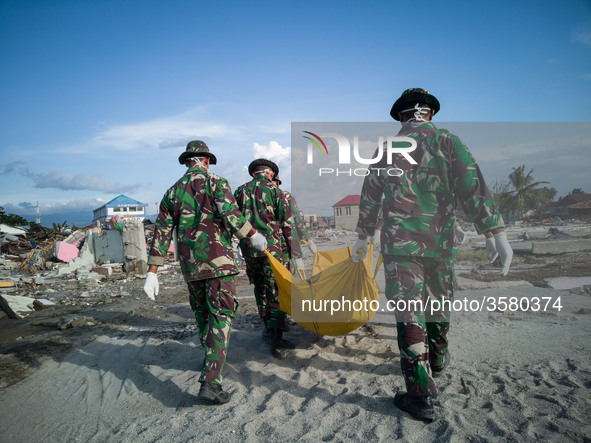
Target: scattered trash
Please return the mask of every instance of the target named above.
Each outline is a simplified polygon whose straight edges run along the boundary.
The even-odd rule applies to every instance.
[[[461,385],[463,389],[463,393],[466,395],[468,395],[469,391],[463,378],[464,377],[460,377],[460,379]]]

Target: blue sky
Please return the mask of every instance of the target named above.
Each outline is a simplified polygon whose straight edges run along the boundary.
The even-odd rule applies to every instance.
[[[249,179],[245,168],[255,157],[267,156],[279,162],[285,186],[290,189],[290,122],[388,122],[391,103],[408,87],[427,87],[442,103],[436,122],[591,122],[591,4],[588,0],[557,1],[425,1],[414,3],[391,1],[268,1],[237,2],[165,1],[69,1],[1,0],[0,5],[0,204],[9,212],[31,215],[38,200],[43,213],[93,209],[122,193],[154,206],[184,171],[177,159],[189,139],[204,139],[219,159],[212,171],[227,178],[234,188]],[[537,175],[540,157],[529,151],[521,154],[504,151],[495,156],[470,146],[488,181],[503,179],[511,172],[498,166],[525,163],[539,181],[547,178]],[[578,164],[556,162],[555,169],[564,171],[550,182],[563,196],[576,186],[591,193],[591,184],[570,171],[591,169],[589,151],[581,150]],[[314,206],[313,202],[299,200],[301,206]]]

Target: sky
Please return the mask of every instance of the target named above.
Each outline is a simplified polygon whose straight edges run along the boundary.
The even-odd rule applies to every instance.
[[[591,123],[591,4],[588,0],[544,1],[423,1],[414,3],[394,1],[223,1],[219,2],[132,0],[0,0],[0,204],[9,214],[34,215],[37,201],[42,215],[72,211],[88,211],[90,222],[93,210],[122,193],[147,204],[152,214],[165,191],[186,171],[177,161],[189,140],[204,139],[219,162],[209,170],[227,179],[233,188],[249,180],[247,165],[257,157],[271,158],[279,165],[284,188],[291,189],[292,136],[292,122],[392,122],[389,112],[393,102],[409,87],[426,88],[440,100],[441,108],[434,122],[537,123]],[[586,144],[570,144],[538,150],[507,143],[498,149],[477,139],[468,145],[489,183],[505,180],[513,168],[525,163],[537,180],[547,180],[561,197],[577,187],[591,193],[591,156]],[[312,193],[297,197],[301,210],[330,215],[333,210],[317,204]],[[558,155],[548,167],[550,151],[565,148],[570,155]],[[334,195],[334,203],[345,196]]]

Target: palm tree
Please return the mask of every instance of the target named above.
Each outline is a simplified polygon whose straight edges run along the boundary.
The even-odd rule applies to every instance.
[[[511,212],[513,203],[513,201],[510,189],[510,184],[507,182],[501,182],[495,181],[495,183],[491,186],[490,190],[492,194],[493,199],[496,205],[500,212],[504,214]]]
[[[510,184],[513,188],[510,192],[513,207],[517,213],[517,215],[520,219],[528,210],[539,208],[541,201],[541,194],[537,188],[540,184],[550,183],[546,181],[534,181],[533,172],[533,168],[525,175],[525,164],[524,164],[516,168],[512,168],[513,172],[509,176]]]

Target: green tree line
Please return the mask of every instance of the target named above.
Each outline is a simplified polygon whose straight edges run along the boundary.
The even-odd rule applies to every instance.
[[[497,206],[503,214],[507,214],[514,218],[521,219],[533,210],[536,216],[541,216],[544,209],[549,207],[556,197],[557,191],[554,187],[540,186],[550,182],[536,180],[533,175],[533,168],[526,172],[526,166],[524,164],[517,167],[513,167],[507,181],[501,182],[496,182],[491,188],[491,192]],[[581,188],[574,188],[570,194],[584,193]]]

